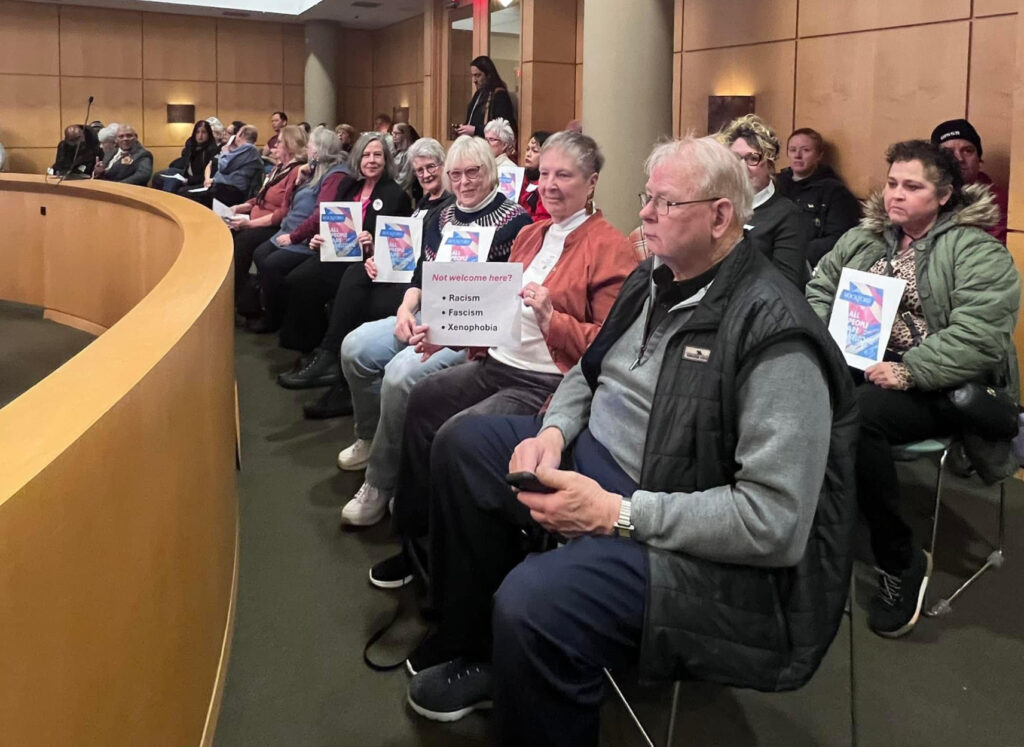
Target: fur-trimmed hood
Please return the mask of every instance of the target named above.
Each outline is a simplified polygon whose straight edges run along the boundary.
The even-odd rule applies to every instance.
[[[986,184],[975,183],[964,187],[962,191],[962,203],[951,211],[940,213],[936,224],[930,232],[933,236],[955,226],[973,226],[986,230],[997,224],[1000,219],[1000,212],[993,195]],[[882,190],[876,190],[862,203],[863,215],[859,225],[864,229],[880,235],[894,227],[885,210]]]

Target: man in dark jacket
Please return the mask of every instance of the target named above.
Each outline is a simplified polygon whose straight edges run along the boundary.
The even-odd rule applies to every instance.
[[[119,127],[116,135],[117,151],[108,159],[97,158],[93,170],[93,178],[144,186],[149,182],[153,172],[153,155],[139,143],[137,134],[133,126],[125,124]]]
[[[660,144],[647,161],[648,179],[640,215],[651,257],[628,278],[598,337],[558,388],[544,417],[463,417],[440,430],[432,449],[431,578],[441,626],[410,658],[409,704],[422,716],[450,721],[493,701],[504,745],[596,745],[604,668],[637,663],[642,676],[661,679],[694,678],[767,690],[793,689],[811,677],[835,634],[846,598],[850,566],[848,534],[854,512],[852,446],[856,426],[851,383],[843,357],[798,291],[742,234],[754,199],[743,164],[712,138]],[[527,557],[523,537],[542,529],[568,540],[556,550]],[[540,483],[513,496],[504,480],[506,472],[531,471]]]
[[[812,128],[799,128],[792,133],[787,142],[787,155],[791,165],[781,171],[776,180],[778,190],[797,205],[807,222],[809,235],[806,252],[808,261],[812,267],[830,251],[840,236],[859,222],[861,214],[860,204],[831,166],[820,164],[824,151],[823,137]]]
[[[82,125],[72,124],[65,129],[65,137],[57,146],[55,161],[49,172],[58,176],[66,174],[78,175],[84,177],[91,176],[95,162],[100,153],[100,149],[94,132]]]

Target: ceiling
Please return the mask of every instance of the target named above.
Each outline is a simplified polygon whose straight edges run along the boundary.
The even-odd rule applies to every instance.
[[[48,4],[70,4],[90,7],[154,11],[186,14],[296,23],[319,20],[335,21],[347,27],[372,29],[387,26],[421,14],[424,10],[422,0],[249,0],[208,0],[204,2],[188,0],[28,0]]]

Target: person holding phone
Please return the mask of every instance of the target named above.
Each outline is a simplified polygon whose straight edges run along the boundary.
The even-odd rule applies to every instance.
[[[475,91],[468,105],[465,123],[452,125],[452,138],[462,135],[485,137],[485,124],[496,118],[503,118],[509,122],[513,130],[517,130],[514,106],[508,91],[507,84],[503,81],[492,60],[485,54],[473,59],[470,65],[471,78]]]

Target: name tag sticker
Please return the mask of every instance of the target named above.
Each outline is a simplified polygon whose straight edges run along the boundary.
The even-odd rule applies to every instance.
[[[686,346],[683,355],[683,359],[702,363],[706,363],[709,359],[711,351],[708,349]]]

